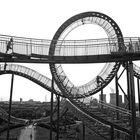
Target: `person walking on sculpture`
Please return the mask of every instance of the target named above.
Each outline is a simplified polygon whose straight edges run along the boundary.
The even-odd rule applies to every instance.
[[[6,49],[6,53],[11,49],[13,48],[13,38],[11,37],[7,44]]]

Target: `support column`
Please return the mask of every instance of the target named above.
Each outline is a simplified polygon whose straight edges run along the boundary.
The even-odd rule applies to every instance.
[[[116,88],[116,106],[119,107],[119,95],[118,82],[118,76],[116,72],[115,82]],[[116,111],[116,117],[118,121],[119,119],[119,113],[120,112]],[[117,138],[120,138],[120,134],[121,133],[117,132]]]
[[[132,116],[131,114],[132,120],[131,118],[132,121],[132,125],[131,123],[132,127],[132,140],[136,140],[137,139],[136,136],[136,131],[137,133],[136,126],[136,113],[135,98],[135,92],[134,79],[133,68],[133,64],[131,60],[129,63],[129,71],[130,77],[129,84],[130,82],[130,87],[131,91],[130,89],[131,103],[131,108]]]
[[[140,115],[140,88],[139,79],[137,77],[137,81],[138,93],[138,103],[139,113],[139,117]]]
[[[103,109],[103,104],[102,106],[103,100],[103,89],[101,89],[101,109]]]
[[[118,82],[118,78],[117,73],[115,78],[116,88],[116,104],[117,108],[119,105],[119,95]],[[119,119],[119,115],[117,111],[117,119]]]
[[[97,76],[96,79],[98,85],[100,86],[101,85],[102,87],[102,83],[105,81],[101,78],[103,77]],[[103,100],[103,89],[101,89],[100,101],[101,103],[101,109],[103,109],[103,104],[102,106]]]
[[[111,128],[110,134],[111,132],[110,137],[111,135],[111,140],[114,140],[114,127],[112,125],[111,127],[110,130]]]
[[[85,125],[83,121],[83,140],[85,140]]]
[[[54,88],[54,81],[52,76],[52,81],[51,85],[52,89],[51,94],[51,107],[50,120],[50,140],[52,140],[52,135],[53,127],[52,129],[53,125],[52,122],[53,124],[53,96],[54,92],[53,94]]]
[[[10,93],[9,106],[9,110],[8,119],[8,123],[7,136],[7,140],[9,140],[10,134],[9,135],[10,130],[10,126],[11,114],[11,108],[12,100],[13,88],[14,78],[14,74],[12,74],[11,81],[11,86]]]
[[[126,65],[128,65],[126,67],[127,81],[127,90],[128,94],[127,92],[128,96],[128,109],[131,110],[131,102],[130,89],[130,83],[129,85],[130,81],[129,83],[130,77],[129,79],[129,74],[128,61]]]
[[[60,96],[58,94],[57,99],[58,102],[57,107],[57,140],[59,140],[59,115],[60,111],[59,113],[60,107]]]

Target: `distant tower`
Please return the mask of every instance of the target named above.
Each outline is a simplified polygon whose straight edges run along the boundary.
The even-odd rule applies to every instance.
[[[110,104],[116,105],[116,94],[114,93],[110,93]]]
[[[110,93],[110,104],[116,105],[116,94],[114,93]],[[122,105],[122,95],[119,95],[119,105]]]
[[[122,105],[122,95],[119,95],[119,105]]]
[[[23,101],[22,97],[21,99],[20,97],[20,103],[24,102]]]
[[[103,102],[107,103],[106,102],[106,94],[103,94]],[[101,101],[101,94],[99,94],[99,101]]]
[[[126,96],[124,96],[124,103],[127,104],[128,104],[128,100]]]

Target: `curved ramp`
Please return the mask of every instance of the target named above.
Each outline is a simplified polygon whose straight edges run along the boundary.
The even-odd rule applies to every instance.
[[[14,62],[14,63],[18,62],[23,63],[23,62],[30,63],[54,63],[56,66],[50,66],[55,76],[53,77],[57,77],[59,82],[57,83],[61,89],[61,87],[67,86],[67,91],[72,93],[75,97],[77,95],[81,98],[87,96],[89,96],[105,87],[113,78],[118,69],[119,69],[120,63],[119,61],[123,61],[131,59],[132,60],[139,59],[140,49],[140,37],[126,38],[117,38],[117,36],[113,37],[110,35],[110,38],[102,39],[80,40],[48,40],[38,39],[19,37],[12,36],[0,35],[0,62]],[[97,81],[97,76],[90,81],[84,85],[77,87],[74,85],[66,75],[61,65],[55,64],[56,63],[98,63],[98,59],[101,62],[113,62],[111,63],[106,63],[101,72],[97,75],[103,79],[103,83],[98,85]],[[6,48],[9,42],[10,38],[13,38],[12,49],[6,52]],[[122,47],[125,50],[121,51],[118,49]],[[52,50],[56,51],[54,56]],[[56,50],[52,49],[55,45]],[[81,19],[77,21],[81,23]],[[51,53],[49,55],[49,48]],[[89,19],[87,17],[85,21]],[[111,28],[111,24],[109,27]],[[77,93],[74,92],[77,91]]]
[[[117,108],[115,105],[115,107],[102,103],[98,103],[99,107],[95,108],[90,107],[83,103],[78,100],[72,101],[68,101],[67,99],[68,103],[68,106],[72,113],[81,120],[85,123],[85,125],[95,132],[97,134],[104,138],[104,139],[109,140],[111,139],[111,132],[112,126],[114,130],[114,133],[120,132],[122,134],[129,137],[132,133],[131,126],[130,124],[132,119],[131,114],[128,110]],[[137,117],[137,128],[139,128],[140,124],[140,118],[138,115]],[[121,116],[118,120],[116,117],[117,112],[118,113],[120,117]],[[140,137],[140,134],[138,133],[137,132],[137,137]],[[103,106],[102,110],[101,107],[101,106]]]
[[[124,126],[124,123],[120,122],[118,123],[115,119],[115,122],[112,115],[112,119],[110,116],[107,116],[110,114],[105,114],[101,112],[97,111],[96,110],[96,115],[94,114],[95,112],[93,109],[93,113],[92,113],[90,108],[84,104],[77,100],[72,97],[71,98],[69,102],[67,99],[67,104],[66,106],[73,111],[75,115],[77,111],[77,117],[81,117],[79,118],[83,120],[82,121],[86,120],[86,122],[88,122],[87,126],[90,126],[94,128],[91,128],[95,131],[94,127],[93,127],[96,122],[96,129],[97,128],[100,126],[104,131],[104,126],[106,131],[110,130],[111,126],[115,126],[113,127],[118,131],[120,131],[127,134],[131,134],[129,127]],[[4,65],[0,65],[0,73],[2,74],[13,73],[27,78],[37,83],[41,83],[39,81],[41,80],[42,76],[41,76],[34,71],[33,71],[32,75],[31,72],[32,70],[23,66],[16,65],[12,64],[7,64],[6,69],[4,69]],[[122,114],[124,114],[125,117],[130,118],[130,114],[126,109],[125,111],[123,110],[118,109],[115,107],[110,107],[110,106],[108,107],[113,109],[110,110],[113,112],[118,112]],[[49,118],[44,118],[43,122],[44,121],[49,121]],[[51,92],[51,83],[49,88],[50,90]],[[56,90],[55,92],[59,92],[59,89],[58,91],[55,89]],[[140,74],[137,70],[137,74]],[[96,121],[97,122],[100,123],[97,125]],[[95,133],[99,133],[101,135],[98,131]],[[43,121],[41,120],[36,120],[39,121]],[[122,126],[120,125],[121,123],[122,125]],[[46,86],[48,86],[47,84]],[[104,106],[106,106],[105,104]],[[135,66],[134,67],[135,69]],[[34,79],[36,80],[33,80]],[[36,82],[37,81],[39,82]],[[101,104],[100,105],[101,107]],[[108,121],[107,119],[108,118]]]
[[[51,92],[52,91],[51,84],[51,79],[50,79],[34,70],[31,69],[27,67],[15,64],[1,64],[0,67],[0,74],[6,74],[11,73],[11,74],[13,73],[20,76],[24,77],[34,82],[44,88]],[[63,96],[56,84],[54,84],[54,87],[55,91],[54,89],[55,94],[57,94]]]

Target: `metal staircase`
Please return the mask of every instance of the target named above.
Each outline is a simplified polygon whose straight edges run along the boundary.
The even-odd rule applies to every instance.
[[[107,136],[112,133],[112,127],[113,127],[114,134],[115,133],[119,132],[124,134],[125,135],[131,135],[131,125],[130,127],[131,119],[131,112],[125,109],[121,108],[101,102],[98,103],[98,108],[93,108],[85,104],[76,98],[75,94],[69,94],[68,96],[69,100],[65,101],[67,102],[66,107],[67,108],[73,112],[73,114],[84,122],[86,126],[93,130],[99,135],[105,137],[105,139],[111,139]],[[50,80],[44,76],[39,74],[36,72],[30,69],[23,66],[11,64],[7,64],[6,69],[4,69],[4,65],[0,65],[0,73],[2,74],[13,73],[24,77],[29,79],[38,84],[45,83],[45,81],[52,81]],[[75,91],[79,90],[77,88],[73,89],[66,86],[65,87],[69,88],[66,90],[71,91],[71,93],[77,92]],[[140,118],[138,117],[136,118],[137,122],[137,129],[140,125]],[[47,90],[48,88],[51,92],[51,84],[45,84]],[[56,86],[54,92],[60,92],[58,88]],[[137,71],[134,71],[138,74],[139,73],[138,69]],[[62,77],[61,76],[61,80],[63,78],[64,81],[65,77]],[[118,119],[117,117],[117,113],[119,117]]]
[[[24,66],[12,64],[1,64],[0,67],[0,74],[8,74],[13,73],[20,76],[24,77],[34,82],[44,88],[48,90],[48,91],[52,91],[51,84],[51,79],[50,79],[43,75],[31,69]],[[59,95],[63,96],[60,91],[56,84],[54,84],[54,89],[55,87],[54,93]]]
[[[74,114],[85,123],[85,125],[91,129],[99,135],[104,138],[110,140],[112,136],[111,134],[114,133],[114,135],[113,137],[115,138],[118,132],[122,135],[129,137],[131,134],[131,123],[132,117],[131,119],[131,114],[128,110],[122,109],[105,104],[101,103],[98,103],[98,107],[94,108],[81,102],[78,100],[74,100],[76,101],[68,101],[68,105],[71,110],[71,111]],[[139,128],[140,126],[140,119],[137,115],[137,128]],[[137,137],[140,138],[140,134],[137,134]],[[117,118],[117,114],[118,114],[119,118]],[[113,132],[111,131],[113,126]],[[101,106],[103,107],[101,110]]]

